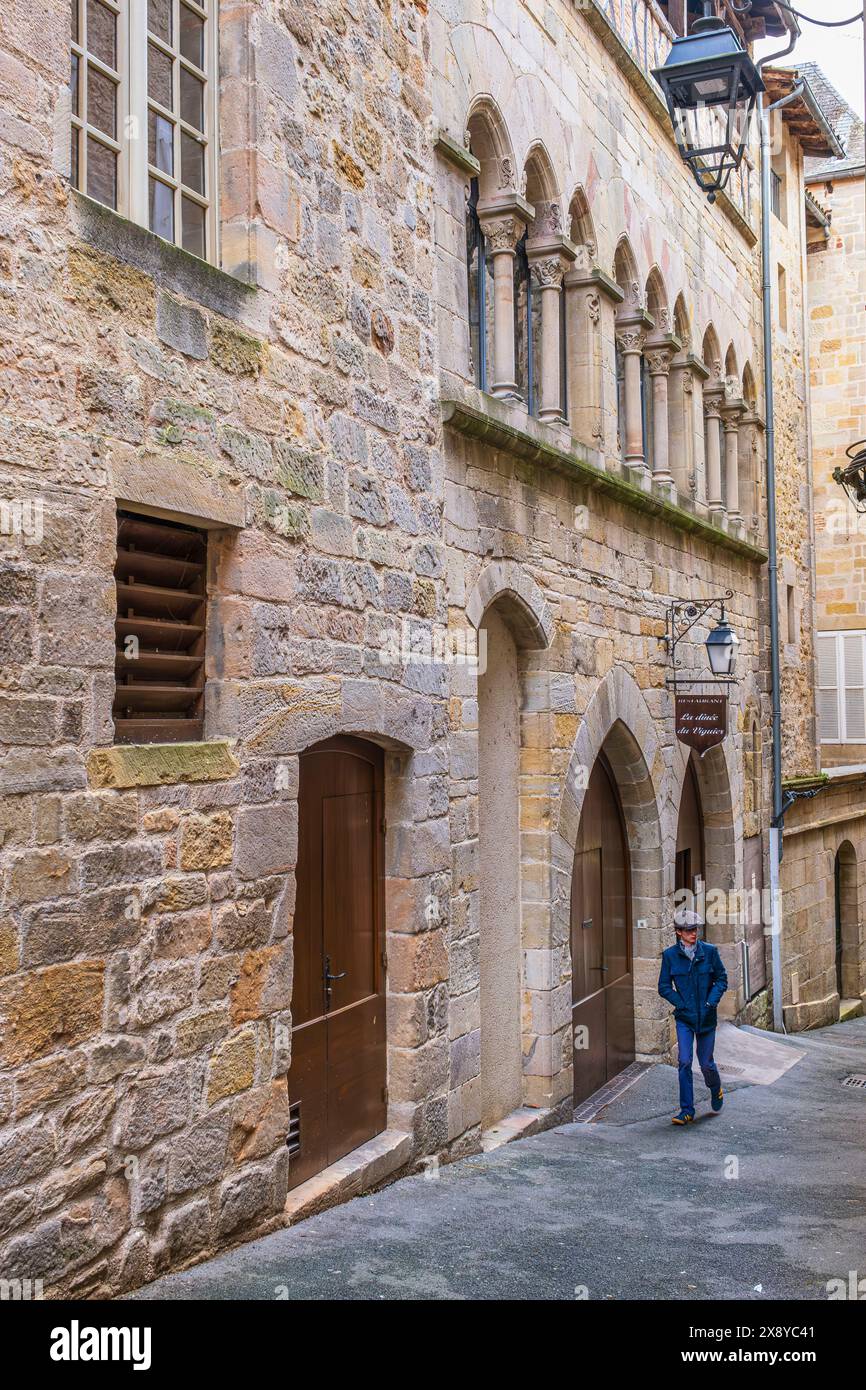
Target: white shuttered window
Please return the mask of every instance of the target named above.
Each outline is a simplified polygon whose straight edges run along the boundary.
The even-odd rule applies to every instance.
[[[817,639],[817,665],[818,675],[817,708],[819,737],[822,742],[857,743],[866,741],[866,632],[841,632],[819,635]]]

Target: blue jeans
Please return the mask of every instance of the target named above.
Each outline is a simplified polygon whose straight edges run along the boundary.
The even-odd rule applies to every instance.
[[[707,1032],[696,1034],[690,1025],[677,1020],[676,1027],[678,1050],[679,1090],[680,1106],[682,1111],[694,1116],[694,1098],[692,1064],[694,1043],[697,1038],[697,1057],[705,1081],[711,1092],[717,1092],[721,1087],[721,1079],[713,1058],[713,1053],[715,1038],[715,1028]]]

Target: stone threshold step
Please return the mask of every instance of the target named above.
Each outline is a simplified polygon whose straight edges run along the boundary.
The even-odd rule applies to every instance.
[[[402,1131],[388,1129],[288,1193],[284,1211],[286,1225],[290,1225],[325,1209],[368,1191],[400,1169],[411,1157],[413,1145],[411,1135]]]
[[[503,1145],[518,1139],[539,1133],[543,1130],[561,1122],[562,1118],[557,1111],[524,1106],[518,1108],[498,1122],[482,1132],[482,1151],[489,1152]]]

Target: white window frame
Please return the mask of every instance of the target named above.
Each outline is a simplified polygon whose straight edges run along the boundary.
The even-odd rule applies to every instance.
[[[866,686],[866,629],[844,630],[833,632],[820,632],[816,634],[817,641],[826,640],[833,640],[835,649],[836,696],[838,738],[819,738],[822,744],[839,744],[866,745],[866,736],[856,737],[849,736],[847,726],[845,670],[844,639],[859,638],[861,643],[861,658],[864,675],[864,686]],[[816,681],[817,689],[831,691],[832,687],[823,687]],[[820,671],[816,662],[816,674]],[[865,687],[851,687],[851,689],[860,689]],[[866,702],[866,691],[864,691],[864,702]]]
[[[108,0],[109,7],[118,11],[117,58],[120,79],[117,96],[118,159],[116,212],[150,231],[149,206],[148,113],[147,67],[148,49],[148,0]],[[219,265],[218,164],[218,111],[219,55],[218,20],[219,0],[192,0],[191,9],[202,11],[205,23],[204,38],[204,137],[206,141],[204,196],[185,188],[185,195],[205,206],[206,262]],[[174,107],[172,115],[177,132],[183,129],[179,98],[179,72],[185,61],[179,51],[180,0],[172,0]],[[174,189],[174,242],[168,243],[182,248],[181,233],[180,138],[176,134],[174,144],[174,175],[161,174],[163,181]],[[86,112],[81,95],[82,115],[71,122],[85,130],[80,144],[86,154]],[[80,191],[86,195],[85,159],[80,153]],[[168,46],[156,40],[157,45],[168,52]],[[80,54],[80,45],[72,45],[72,51]],[[99,136],[107,145],[112,143],[99,132]],[[86,9],[87,0],[79,0],[82,9]]]

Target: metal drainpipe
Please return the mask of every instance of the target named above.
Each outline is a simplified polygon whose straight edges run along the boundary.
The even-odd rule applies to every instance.
[[[770,205],[771,150],[770,141],[770,114],[799,95],[797,87],[789,96],[770,106],[761,105],[760,127],[761,139],[761,193],[763,357],[766,421],[766,462],[770,628],[770,661],[772,717],[773,778],[773,812],[770,830],[771,955],[772,967],[773,1024],[775,1032],[785,1032],[782,1002],[780,867],[783,816],[778,588],[778,560],[776,523],[774,389],[773,391]],[[787,48],[761,59],[756,66],[759,72],[766,66],[786,56],[793,50],[799,32],[792,32]]]

